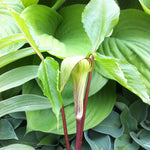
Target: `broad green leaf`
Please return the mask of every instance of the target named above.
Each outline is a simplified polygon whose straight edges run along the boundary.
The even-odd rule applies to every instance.
[[[115,1],[113,0],[91,0],[87,6],[85,8],[82,15],[82,21],[84,25],[85,30],[87,33],[90,40],[92,44],[92,49],[93,51],[98,49],[99,45],[101,44],[105,37],[110,36],[112,33],[114,26],[118,23],[119,15],[119,8]]]
[[[97,133],[93,131],[92,131],[88,130],[90,131],[85,131],[84,134],[84,136],[89,145],[90,145],[91,149],[92,150],[102,150],[100,149],[105,150],[111,150],[111,141],[109,136],[108,135],[104,135],[99,133]]]
[[[58,64],[53,58],[47,57],[45,60],[44,59],[40,65],[38,73],[38,76],[42,83],[42,87],[44,94],[44,95],[48,97],[52,105],[52,109],[55,114],[58,120],[59,118],[60,110],[62,106],[62,99],[61,94],[59,88],[59,66]]]
[[[138,70],[141,74],[145,84],[148,90],[147,92],[150,94],[150,58],[149,60],[150,54],[149,48],[150,42],[150,16],[145,13],[141,11],[137,10],[122,10],[120,16],[119,22],[115,28],[113,33],[111,37],[106,38],[100,47],[99,50],[100,53],[107,56],[110,56],[121,59],[127,62],[136,66]]]
[[[115,138],[117,138],[121,136],[123,134],[124,128],[121,124],[120,117],[118,113],[114,111],[112,111],[110,115],[98,125],[95,127],[91,129],[100,133],[107,134],[108,134]]]
[[[33,30],[32,26],[29,25],[28,22],[17,13],[10,9],[9,10],[10,12],[12,16],[13,16],[17,23],[24,35],[26,39],[37,54],[42,60],[43,58],[43,57],[39,49],[38,48],[37,44],[34,38],[33,38],[35,36]],[[32,36],[33,34],[33,37]]]
[[[116,97],[115,92],[115,87],[114,82],[108,82],[106,86],[96,94],[90,97],[87,105],[87,110],[86,115],[84,131],[95,126],[101,122],[105,118],[109,115],[114,105]],[[41,111],[31,111],[26,112],[27,120],[27,131],[39,130],[40,131],[53,133],[58,134],[64,134],[63,129],[62,120],[60,115],[60,122],[59,120],[60,126],[59,124],[59,129],[57,129],[57,122],[56,118],[53,113],[52,110],[45,110]],[[66,116],[68,132],[70,134],[72,134],[76,132],[76,124],[74,110],[74,105],[73,103],[64,107]]]
[[[18,149],[23,150],[36,150],[30,146],[22,144],[11,144],[11,145],[4,147],[0,148],[0,150],[14,150]]]
[[[139,145],[134,142],[135,141],[131,142],[131,137],[128,135],[127,134],[123,134],[122,136],[116,139],[115,138],[114,146],[114,150],[139,150]]]
[[[9,121],[5,119],[1,119],[0,122],[0,140],[16,139],[18,139],[12,126]]]
[[[145,120],[146,120],[148,113],[148,105],[145,105],[147,104],[140,102],[142,101],[135,101],[129,108],[131,114],[138,122],[139,123],[140,123]]]
[[[1,75],[0,76],[0,92],[16,87],[23,84],[24,83],[28,81],[37,77],[38,75],[38,66],[21,66],[23,67],[16,68],[5,73]]]
[[[21,0],[22,4],[23,2],[24,7],[27,7],[31,5],[36,4],[40,1],[38,0]]]
[[[35,54],[35,51],[30,47],[28,48],[21,49],[18,51],[12,52],[3,56],[0,57],[0,68],[4,67],[5,66],[8,64],[9,64],[15,61],[31,55]],[[40,51],[43,52],[45,51]]]
[[[85,5],[74,5],[63,8],[59,11],[60,16],[52,9],[45,6],[35,5],[29,7],[25,9],[21,16],[31,25],[36,36],[37,37],[35,37],[39,44],[39,49],[42,50],[46,50],[51,54],[61,58],[77,56],[87,56],[88,53],[92,51],[92,49],[91,44],[87,35],[85,31],[84,30],[83,25],[81,22],[81,15]]]
[[[7,54],[7,53],[15,51],[24,45],[24,42],[20,42],[12,44],[14,42],[12,41],[10,42],[11,44],[9,47],[7,42],[7,44],[6,44],[6,40],[8,41],[7,37],[8,38],[10,38],[12,35],[12,37],[21,32],[16,23],[14,19],[11,15],[9,11],[7,9],[2,3],[0,0],[0,11],[1,9],[0,18],[0,56]],[[15,6],[16,2],[15,0],[9,2],[10,6]],[[1,43],[2,41],[5,42],[6,45],[5,46],[8,46],[4,48],[3,45],[4,47],[4,43]],[[16,7],[20,6],[18,3]]]
[[[147,90],[143,82],[143,78],[142,78],[140,73],[138,71],[136,67],[121,60],[106,56],[94,53],[94,56],[97,62],[96,65],[96,70],[101,74],[107,77],[108,78],[115,80],[121,84],[123,86],[140,97],[144,102],[150,104],[150,100],[148,94],[147,95]]]
[[[9,36],[5,37],[1,39],[0,40],[0,49],[4,48],[5,47],[18,42],[25,41],[24,35],[21,33],[17,34],[13,34]]]
[[[31,94],[24,94],[26,95],[21,95],[17,96],[1,101],[0,102],[0,117],[1,117],[7,114],[15,112],[26,111],[40,110],[45,109],[51,108],[51,105],[48,99],[44,97]]]
[[[148,0],[139,0],[140,3],[146,13],[150,15],[150,1]]]
[[[60,75],[60,91],[62,92],[66,84],[69,79],[70,76],[73,69],[79,62],[85,58],[86,57],[79,56],[75,56],[77,57],[69,57],[63,60],[61,64]]]
[[[142,129],[136,134],[135,132],[131,132],[130,135],[135,142],[139,145],[146,149],[146,150],[150,150],[150,131],[147,131],[143,129]]]

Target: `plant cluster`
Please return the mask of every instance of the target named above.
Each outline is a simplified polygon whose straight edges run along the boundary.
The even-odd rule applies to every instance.
[[[1,0],[0,3],[0,103],[0,150],[11,150],[15,149],[30,150],[61,150],[65,149],[70,150],[102,150],[127,150],[150,149],[150,117],[149,112],[150,96],[150,63],[149,59],[150,53],[149,47],[150,43],[150,4],[149,0],[135,0],[131,1],[121,0],[50,0]]]

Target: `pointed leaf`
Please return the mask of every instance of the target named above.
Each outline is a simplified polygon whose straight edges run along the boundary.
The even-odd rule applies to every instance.
[[[119,18],[119,8],[115,1],[113,0],[91,0],[87,6],[85,8],[82,15],[82,21],[84,25],[85,31],[86,31],[91,42],[93,51],[97,49],[102,42],[106,36],[110,36],[114,27],[117,23]]]
[[[18,139],[12,126],[9,121],[5,119],[1,119],[0,122],[0,140],[16,139]]]
[[[5,73],[1,75],[0,76],[0,92],[10,89],[14,87],[16,87],[23,84],[24,83],[28,81],[37,77],[38,75],[38,66],[24,66],[22,67],[16,68]]]
[[[150,15],[150,1],[148,0],[139,0],[139,1],[143,8],[146,13]]]
[[[141,75],[144,80],[144,84],[145,84],[148,90],[149,95],[150,93],[150,54],[149,50],[150,40],[150,16],[145,13],[139,10],[133,10],[130,9],[126,10],[122,10],[120,15],[119,22],[115,28],[113,33],[111,37],[105,38],[104,42],[102,44],[99,49],[99,52],[104,55],[113,57],[118,58],[136,66]]]
[[[45,109],[51,108],[51,105],[48,99],[44,97],[30,94],[26,94],[24,95],[17,96],[4,100],[5,101],[0,101],[0,117],[2,117],[7,114],[15,112],[26,111],[40,110]]]
[[[60,110],[62,106],[62,99],[59,89],[59,66],[58,64],[53,58],[47,57],[45,60],[44,59],[40,65],[38,73],[38,76],[42,83],[42,88],[45,95],[46,96],[48,97],[52,105],[52,109],[55,114],[58,120],[59,118]]]
[[[94,53],[94,56],[97,62],[97,71],[101,74],[102,74],[107,77],[111,79],[115,80],[121,84],[123,86],[128,89],[132,92],[139,96],[144,102],[150,104],[150,100],[148,94],[147,95],[147,90],[143,82],[143,79],[135,66],[132,65],[118,59],[115,59],[115,58],[102,55]]]

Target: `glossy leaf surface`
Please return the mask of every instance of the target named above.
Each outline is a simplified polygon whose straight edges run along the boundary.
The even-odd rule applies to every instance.
[[[37,4],[39,1],[40,0],[21,0],[25,8],[26,7],[27,7],[31,5]]]
[[[87,33],[90,40],[92,44],[92,51],[97,50],[97,49],[104,39],[105,37],[110,36],[113,30],[113,27],[117,24],[119,17],[119,8],[115,1],[113,0],[91,0],[86,6],[83,12],[82,17],[82,21],[84,25],[85,30]]]
[[[4,147],[0,148],[0,150],[9,150],[7,149],[12,150],[20,149],[23,150],[36,150],[30,146],[22,144],[11,144],[11,145]]]

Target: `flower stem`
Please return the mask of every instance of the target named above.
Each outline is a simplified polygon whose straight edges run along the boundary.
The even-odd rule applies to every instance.
[[[90,87],[91,82],[92,74],[93,71],[92,70],[89,74],[88,79],[86,90],[85,96],[84,99],[84,104],[83,115],[81,119],[76,119],[77,128],[76,141],[75,150],[81,150],[82,143],[83,131],[85,118],[86,110],[88,99],[88,98]]]
[[[65,114],[63,106],[62,105],[61,111],[63,123],[64,133],[65,139],[67,150],[71,150],[70,147],[70,145],[67,131],[67,126],[66,121]]]

